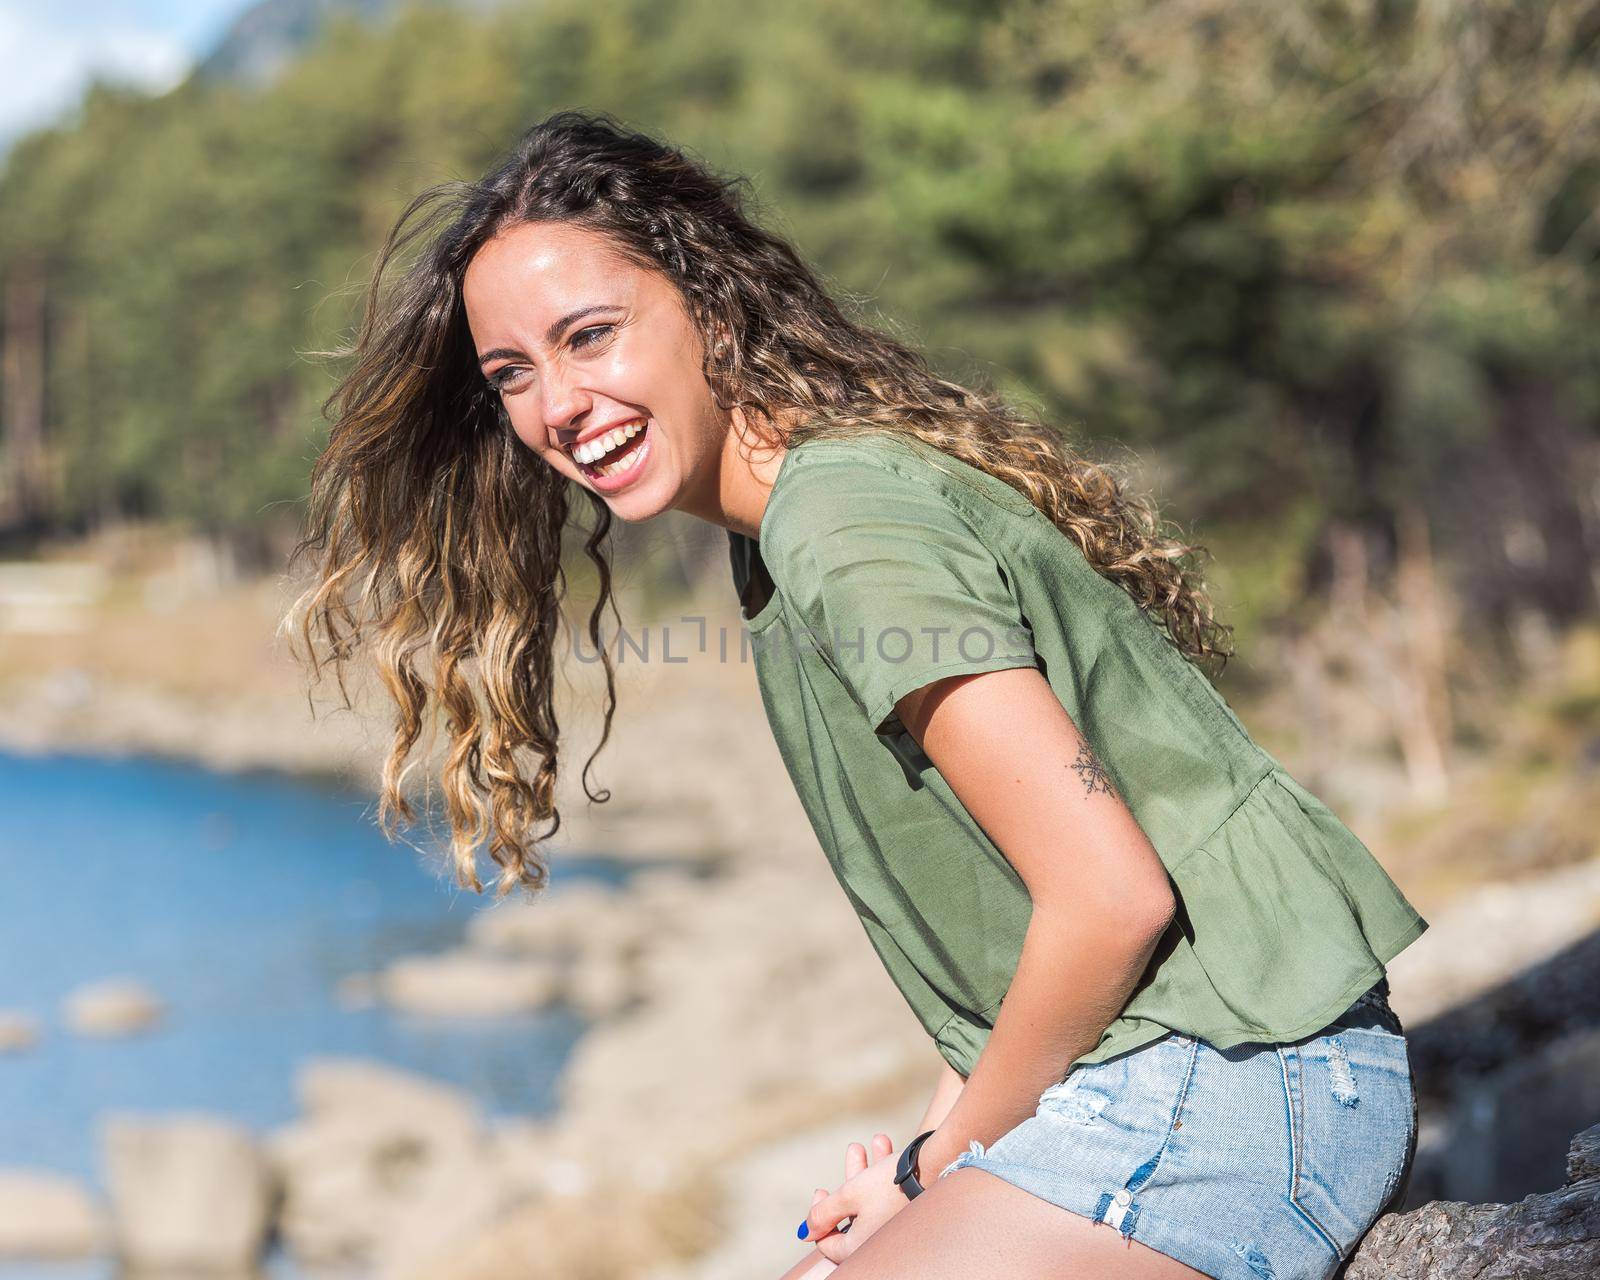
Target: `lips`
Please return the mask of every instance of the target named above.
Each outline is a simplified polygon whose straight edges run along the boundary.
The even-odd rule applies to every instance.
[[[577,461],[576,464],[587,483],[598,492],[611,493],[631,485],[639,479],[647,467],[655,433],[653,425],[647,421],[631,435],[624,432],[622,442],[600,455],[596,463]],[[603,448],[615,435],[598,436],[596,443]]]

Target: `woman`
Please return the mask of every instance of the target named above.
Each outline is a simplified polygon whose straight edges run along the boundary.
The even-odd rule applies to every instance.
[[[325,643],[337,669],[366,641],[400,709],[379,816],[413,818],[398,783],[431,701],[449,718],[445,787],[460,878],[479,892],[474,849],[486,835],[503,892],[547,879],[528,832],[557,829],[554,645],[561,620],[563,533],[582,511],[602,596],[588,621],[594,643],[611,581],[602,546],[613,516],[635,523],[676,508],[725,528],[769,722],[825,853],[885,965],[946,1063],[914,1144],[850,1144],[843,1185],[818,1191],[798,1233],[816,1246],[789,1276],[895,1277],[1328,1277],[1403,1185],[1415,1144],[1414,1095],[1404,1037],[1385,1000],[1384,965],[1427,927],[1357,838],[1252,740],[1196,663],[1224,653],[1204,590],[1148,510],[1111,475],[999,401],[938,378],[907,348],[845,317],[788,245],[752,224],[731,184],[671,148],[595,114],[561,113],[536,126],[484,181],[425,192],[402,216],[379,260],[351,371],[332,399],[332,437],[315,470],[307,549],[320,553],[302,636]],[[418,241],[422,248],[394,288],[384,286],[391,260]]]

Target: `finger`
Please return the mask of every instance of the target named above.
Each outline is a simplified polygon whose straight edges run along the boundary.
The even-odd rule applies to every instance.
[[[815,1188],[812,1204],[814,1206],[827,1198],[830,1193],[827,1188]],[[809,1218],[803,1225],[807,1225],[807,1233],[804,1238],[816,1244],[817,1237],[809,1226]],[[842,1229],[836,1228],[834,1230],[823,1234],[822,1239],[831,1238],[840,1234]],[[842,1231],[848,1231],[850,1221],[846,1218]]]
[[[846,1181],[868,1167],[869,1161],[866,1149],[863,1145],[857,1142],[851,1142],[847,1148],[845,1167],[845,1175]]]
[[[874,1135],[872,1143],[872,1161],[874,1162],[894,1153],[893,1142],[887,1134],[881,1132]]]
[[[838,1234],[837,1229],[827,1231],[817,1227],[809,1215],[802,1221],[797,1231],[797,1237],[815,1243],[820,1236],[824,1238]],[[826,1199],[831,1194],[827,1188],[819,1187],[814,1189],[812,1204],[813,1208]]]
[[[854,1219],[847,1219],[842,1228],[823,1237],[816,1244],[816,1250],[830,1261],[837,1263],[842,1262],[859,1247],[860,1241],[852,1241],[849,1236]]]
[[[808,1227],[807,1235],[803,1237],[818,1240],[834,1230],[842,1220],[849,1217],[857,1210],[854,1194],[847,1194],[843,1190],[831,1194],[823,1200],[814,1203],[806,1219]]]

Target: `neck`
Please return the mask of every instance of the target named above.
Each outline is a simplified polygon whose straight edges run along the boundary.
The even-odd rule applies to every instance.
[[[773,444],[755,434],[742,408],[734,408],[715,473],[711,478],[709,501],[683,505],[683,509],[710,522],[752,538],[758,538],[761,522],[772,487],[787,451],[782,443]],[[777,434],[784,434],[781,420],[777,425]],[[769,426],[767,436],[775,434]]]

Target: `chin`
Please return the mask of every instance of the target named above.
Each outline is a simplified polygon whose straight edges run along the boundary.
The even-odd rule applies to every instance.
[[[637,523],[651,518],[671,508],[676,499],[676,487],[663,483],[664,477],[658,475],[643,478],[642,483],[608,494],[582,479],[573,482],[583,487],[592,496],[604,502],[615,517],[631,523]]]
[[[658,516],[673,508],[670,498],[647,493],[626,492],[612,497],[600,495],[609,505],[614,516],[630,524],[642,523]]]

